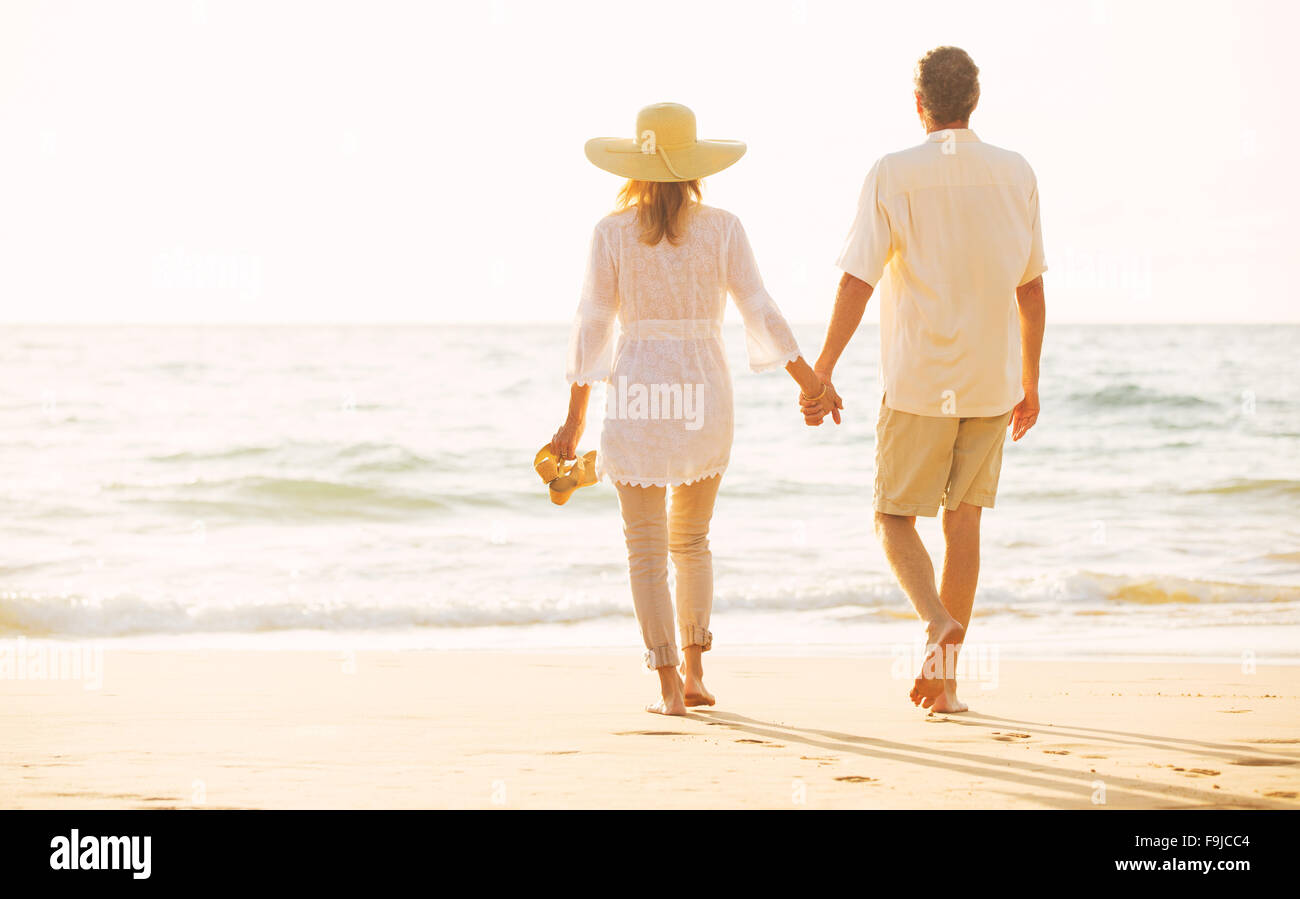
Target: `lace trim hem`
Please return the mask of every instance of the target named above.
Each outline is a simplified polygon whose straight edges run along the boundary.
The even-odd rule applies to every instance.
[[[728,466],[724,465],[687,478],[665,479],[627,477],[611,475],[610,479],[613,483],[641,487],[659,487],[682,486],[690,484],[723,474]]]
[[[751,371],[758,373],[762,373],[786,366],[787,364],[796,360],[802,355],[798,348],[783,356],[761,364],[751,364]]]
[[[608,381],[609,373],[602,375],[595,375],[588,377],[566,376],[566,380],[570,385],[591,386]]]

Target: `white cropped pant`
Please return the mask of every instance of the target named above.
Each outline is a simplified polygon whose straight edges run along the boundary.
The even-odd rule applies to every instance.
[[[721,479],[719,475],[671,488],[671,508],[666,501],[669,488],[617,485],[628,551],[630,581],[636,615],[647,652],[644,660],[650,669],[681,664],[674,626],[674,608],[668,585],[668,561],[670,554],[676,574],[676,632],[680,634],[681,647],[698,646],[703,650],[711,649],[712,636],[709,627],[713,593],[713,570],[708,531]]]

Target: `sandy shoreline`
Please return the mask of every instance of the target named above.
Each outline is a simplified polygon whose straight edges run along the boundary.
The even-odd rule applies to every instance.
[[[1262,667],[1251,675],[1234,665],[1106,662],[1001,662],[996,689],[968,691],[972,714],[930,717],[906,704],[906,683],[891,678],[889,659],[712,657],[708,679],[721,704],[687,718],[660,718],[638,710],[654,692],[654,680],[626,654],[260,651],[130,651],[108,652],[100,690],[69,680],[0,680],[0,805],[6,808],[321,807],[363,808],[744,807],[781,808],[1300,808],[1300,667]]]

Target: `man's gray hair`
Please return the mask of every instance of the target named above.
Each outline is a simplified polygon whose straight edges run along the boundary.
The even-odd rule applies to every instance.
[[[937,126],[967,121],[979,98],[978,67],[964,50],[951,46],[941,46],[929,51],[917,62],[914,79],[915,89],[920,96],[921,104],[932,125]]]

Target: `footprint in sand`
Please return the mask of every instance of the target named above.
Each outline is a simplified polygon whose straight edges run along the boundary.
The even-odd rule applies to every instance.
[[[1009,733],[993,732],[993,739],[1004,742],[1014,742],[1021,739],[1029,739],[1031,735],[1026,733]]]
[[[1084,759],[1092,759],[1105,760],[1109,758],[1105,755],[1095,754],[1086,754],[1086,755],[1079,756]]]
[[[849,776],[843,776],[834,778],[836,781],[852,783],[876,783],[879,781],[875,778],[863,776],[851,775]]]
[[[1293,791],[1271,791],[1263,794],[1267,797],[1273,798],[1290,799],[1296,799],[1298,794]]]
[[[690,735],[685,732],[644,730],[637,731],[617,732],[613,733],[620,736],[629,735],[658,736],[685,736]]]
[[[839,761],[839,757],[824,757],[804,756],[800,756],[800,760],[809,760],[823,762],[830,762]]]
[[[1231,761],[1231,764],[1242,766],[1276,766],[1295,765],[1298,761],[1291,759],[1269,758],[1242,758]]]
[[[1204,768],[1192,768],[1185,772],[1191,775],[1218,776],[1222,773],[1216,770]]]
[[[742,743],[755,744],[769,745],[775,748],[784,748],[783,744],[776,744],[769,741],[758,739],[742,738],[744,739],[738,739],[734,742]]]
[[[1047,754],[1060,755],[1068,755],[1070,754],[1068,750],[1052,750],[1043,750],[1043,752]]]

